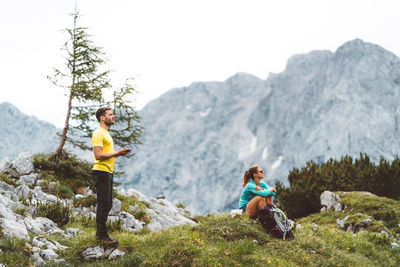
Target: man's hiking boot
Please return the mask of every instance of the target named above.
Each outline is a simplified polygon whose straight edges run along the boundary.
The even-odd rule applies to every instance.
[[[108,235],[102,236],[97,235],[97,232],[96,234],[96,238],[98,243],[101,243],[108,247],[117,247],[119,243],[118,240],[114,240],[109,237]]]

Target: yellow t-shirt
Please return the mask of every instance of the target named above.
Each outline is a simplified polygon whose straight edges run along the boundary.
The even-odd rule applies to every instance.
[[[97,146],[102,147],[102,152],[109,153],[110,153],[114,152],[113,145],[113,140],[107,130],[101,127],[98,127],[94,132],[92,136],[92,145],[93,147]],[[105,171],[106,172],[113,173],[114,160],[114,156],[105,160],[96,160],[94,157],[94,163],[93,170]]]

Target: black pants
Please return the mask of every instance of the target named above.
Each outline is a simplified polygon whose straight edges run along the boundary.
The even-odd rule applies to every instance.
[[[96,187],[97,199],[96,223],[97,227],[97,237],[107,237],[108,233],[106,225],[107,218],[112,206],[113,177],[112,173],[102,171],[92,170],[92,178]]]

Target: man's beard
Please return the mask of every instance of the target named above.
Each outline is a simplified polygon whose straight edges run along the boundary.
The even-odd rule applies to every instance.
[[[114,124],[114,122],[110,120],[111,121],[105,121],[104,123],[108,126],[110,126]]]

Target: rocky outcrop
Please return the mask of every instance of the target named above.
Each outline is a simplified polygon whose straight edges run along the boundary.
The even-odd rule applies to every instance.
[[[0,161],[0,174],[7,175],[13,182],[9,184],[0,180],[0,226],[2,230],[2,235],[6,238],[12,238],[25,239],[32,248],[32,258],[36,266],[44,266],[48,261],[58,262],[64,260],[59,257],[58,251],[68,248],[56,242],[50,240],[46,238],[56,233],[67,237],[72,237],[82,234],[81,230],[72,228],[62,229],[54,222],[48,218],[35,216],[36,204],[40,202],[50,204],[60,200],[56,196],[43,192],[40,186],[41,178],[39,174],[34,172],[31,153],[22,153],[14,160],[5,159]],[[130,212],[135,211],[139,208],[137,205],[128,207],[128,211],[122,210],[121,201],[117,199],[114,200],[108,221],[120,220],[123,228],[128,231],[138,231],[146,227],[154,232],[173,226],[185,224],[196,224],[189,216],[196,217],[197,213],[191,208],[179,208],[165,199],[149,198],[138,191],[132,189],[128,191],[123,190],[119,193],[127,196],[134,195],[148,207],[145,211],[149,218],[149,222],[143,222],[134,217]],[[116,249],[106,249],[98,247],[88,249],[81,254],[85,260],[97,258],[107,258],[112,259],[124,255],[124,252]],[[69,205],[73,215],[78,216],[95,217],[96,207],[72,207],[72,198],[64,200],[65,205]],[[75,196],[78,198],[94,196],[92,190],[85,190],[85,194]],[[20,215],[22,210],[25,215]]]
[[[322,208],[321,211],[325,211],[331,209],[335,210],[336,211],[342,211],[343,209],[343,205],[339,202],[340,198],[340,196],[339,195],[329,191],[324,191],[321,195],[320,197],[321,203]]]

